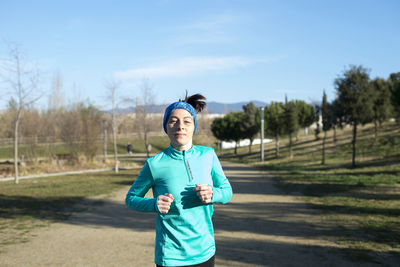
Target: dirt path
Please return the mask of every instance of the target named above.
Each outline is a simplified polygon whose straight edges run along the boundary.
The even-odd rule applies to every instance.
[[[347,261],[334,243],[327,241],[326,236],[332,235],[332,230],[324,223],[316,210],[309,209],[306,205],[295,197],[284,195],[273,186],[273,182],[259,171],[245,165],[224,162],[224,169],[232,184],[234,196],[229,205],[215,205],[214,221],[217,247],[216,266],[348,266],[356,266],[360,264]],[[123,201],[128,188],[124,188],[102,199],[103,205],[93,205],[91,201],[82,204],[88,210],[74,214],[68,221],[52,224],[49,228],[34,230],[35,237],[28,243],[7,246],[4,253],[0,254],[0,266],[154,266],[153,262],[155,214],[134,212],[126,208]]]

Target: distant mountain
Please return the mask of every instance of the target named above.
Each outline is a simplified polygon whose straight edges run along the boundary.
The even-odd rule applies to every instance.
[[[262,107],[266,106],[266,102],[256,101],[243,102],[233,103],[224,103],[214,102],[212,101],[207,103],[207,109],[209,113],[214,114],[224,114],[230,112],[243,111],[242,106],[246,105],[251,102],[252,102],[258,107]]]
[[[242,111],[242,106],[252,102],[258,107],[262,107],[266,106],[266,102],[256,101],[243,102],[233,103],[223,103],[212,101],[211,102],[207,102],[207,112],[211,114],[224,114],[230,112]],[[166,105],[155,105],[151,107],[150,106],[146,106],[145,108],[148,113],[163,113],[165,109]],[[125,108],[121,108],[117,110],[117,113],[121,114],[122,113],[132,113],[136,110],[135,109],[134,107],[129,107]],[[107,110],[104,112],[111,113],[111,110]]]
[[[163,113],[165,109],[166,105],[154,105],[152,106],[145,106],[145,109],[147,113]],[[118,108],[117,111],[118,114],[124,113],[128,114],[130,113],[134,113],[135,111],[135,107],[129,107],[125,108]],[[109,113],[113,112],[111,111],[113,110],[107,110],[104,112]]]

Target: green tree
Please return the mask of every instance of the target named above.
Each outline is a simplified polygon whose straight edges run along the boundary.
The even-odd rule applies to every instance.
[[[288,102],[286,97],[284,108],[284,112],[283,117],[284,115],[284,131],[289,137],[289,158],[293,158],[292,148],[293,146],[293,136],[295,136],[296,135],[299,128],[298,118],[298,114],[295,102],[294,101],[290,101]]]
[[[329,130],[332,128],[332,110],[329,103],[328,104],[327,97],[325,91],[323,93],[323,97],[321,106],[322,124],[322,129],[324,133],[323,139],[322,142],[322,159],[321,164],[324,165],[325,163],[325,147],[327,132]]]
[[[242,124],[243,120],[244,114],[243,112],[230,112],[223,118],[227,121],[227,125],[228,131],[227,129],[229,141],[234,141],[235,143],[235,148],[234,153],[237,154],[237,148],[239,143],[242,139],[246,138],[246,134],[243,130]]]
[[[294,103],[295,105],[297,110],[298,120],[299,127],[306,129],[315,122],[315,113],[314,106],[305,102],[306,101],[300,100],[295,100]]]
[[[284,111],[284,107],[283,103],[279,102],[271,102],[271,104],[270,105],[265,107],[264,111],[265,131],[266,136],[274,137],[275,141],[275,155],[277,159],[279,156],[279,149],[280,137],[284,132],[284,117],[283,119]]]
[[[242,125],[242,130],[246,136],[250,141],[249,148],[249,153],[251,153],[251,148],[255,137],[258,133],[260,129],[260,125],[259,112],[258,108],[255,106],[253,102],[248,103],[250,104],[245,105],[242,107],[244,111]]]
[[[378,126],[381,126],[383,122],[389,119],[392,110],[391,99],[391,94],[388,82],[381,78],[377,78],[371,82],[372,89],[374,94],[373,113],[373,118],[375,129],[375,139],[377,138],[378,132]]]
[[[321,114],[321,108],[319,104],[316,104],[314,107],[315,117],[315,121],[316,127],[314,131],[315,139],[316,140],[318,141],[320,139],[319,135],[321,132],[320,118]]]
[[[244,133],[242,125],[244,112],[231,112],[227,114],[222,118],[218,118],[214,120],[211,126],[211,130],[216,138],[222,141],[235,141],[235,148],[234,153],[237,154],[237,150],[238,144],[240,140],[246,138],[246,134]]]
[[[369,70],[360,66],[356,66],[352,65],[348,70],[344,71],[343,76],[336,79],[335,81],[335,85],[337,93],[337,97],[344,114],[345,122],[351,124],[353,127],[352,152],[352,167],[356,167],[356,152],[357,130],[358,125],[368,123],[366,122],[371,122],[373,115],[373,93],[371,85],[370,87]]]
[[[337,130],[338,126],[342,130],[345,119],[344,121],[344,115],[343,111],[341,107],[338,99],[335,99],[332,103],[331,105],[332,125],[334,131],[333,138],[334,143],[338,142],[337,141]]]
[[[223,141],[227,140],[225,132],[225,129],[224,122],[223,118],[216,118],[212,121],[211,126],[211,131],[216,138],[221,141]]]

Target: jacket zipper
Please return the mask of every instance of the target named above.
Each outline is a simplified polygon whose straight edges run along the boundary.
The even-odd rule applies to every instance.
[[[183,158],[185,165],[187,171],[189,175],[190,181],[193,181],[193,176],[190,165],[188,160],[185,159],[185,149],[183,152]]]

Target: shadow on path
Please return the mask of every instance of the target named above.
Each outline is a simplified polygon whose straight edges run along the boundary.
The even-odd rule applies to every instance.
[[[215,205],[214,221],[217,250],[217,266],[356,266],[361,263],[352,262],[343,256],[343,250],[330,241],[330,237],[346,237],[342,233],[330,225],[322,221],[318,210],[309,208],[306,204],[289,195],[284,194],[275,187],[273,180],[254,168],[243,165],[223,162],[223,166],[226,174],[232,184],[234,196],[231,202],[226,205]],[[97,198],[85,199],[77,208],[84,210],[76,213],[63,223],[90,228],[100,228],[125,229],[129,229],[136,232],[139,237],[142,232],[154,231],[156,214],[132,211],[125,206],[124,198],[129,186],[104,199]],[[381,254],[382,260],[388,266],[395,266],[396,256]],[[364,261],[362,266],[377,266],[381,263]],[[37,205],[50,205],[39,201]],[[27,201],[34,201],[34,199],[27,199]]]
[[[92,227],[105,227],[120,228],[131,229],[137,231],[150,231],[155,229],[155,223],[156,213],[151,213],[139,212],[128,209],[122,202],[124,200],[119,199],[119,200],[101,200],[101,206],[89,208],[83,212],[78,213],[65,222],[75,225],[82,225]],[[90,205],[90,201],[86,203]]]

